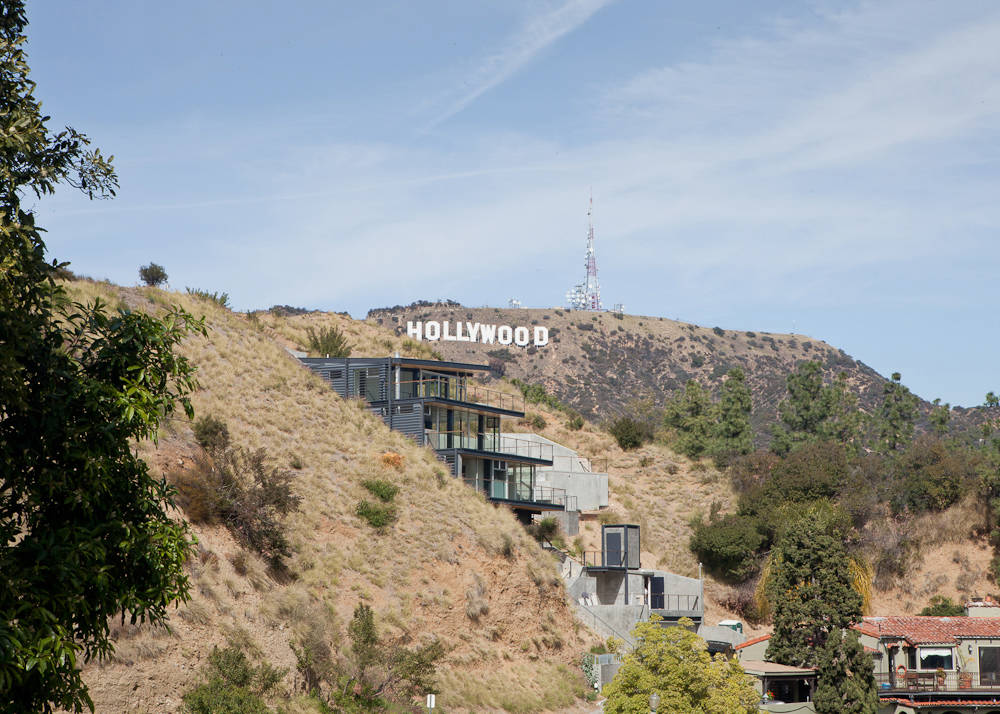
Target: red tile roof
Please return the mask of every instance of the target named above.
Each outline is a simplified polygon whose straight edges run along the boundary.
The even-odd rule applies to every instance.
[[[862,626],[872,631],[864,633],[886,639],[900,638],[913,645],[928,644],[953,644],[962,639],[1000,638],[1000,618],[909,616],[895,616],[891,617],[865,617]]]
[[[1000,702],[997,698],[990,700],[936,700],[922,701],[892,696],[890,697],[879,697],[880,703],[895,703],[904,705],[915,709],[922,708],[950,707],[959,706],[975,706],[977,709],[995,706]]]
[[[733,648],[734,650],[738,650],[757,643],[764,641],[769,640],[771,636],[770,634],[766,634],[746,641],[738,645]]]

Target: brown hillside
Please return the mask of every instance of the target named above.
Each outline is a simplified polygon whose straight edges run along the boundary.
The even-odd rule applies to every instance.
[[[88,666],[86,676],[99,712],[179,710],[181,694],[193,685],[213,645],[235,639],[247,643],[271,663],[290,669],[283,686],[291,694],[297,686],[291,643],[306,637],[321,637],[336,651],[344,640],[344,629],[359,601],[372,605],[381,630],[416,642],[438,637],[450,650],[441,671],[440,705],[450,711],[546,711],[575,705],[585,686],[575,661],[592,640],[571,615],[552,561],[504,509],[498,509],[450,477],[431,452],[392,432],[357,403],[341,400],[286,352],[283,345],[298,337],[299,319],[253,320],[189,296],[148,289],[120,289],[98,283],[76,282],[70,288],[77,299],[96,296],[154,312],[169,301],[208,318],[209,336],[187,339],[182,349],[198,366],[202,389],[193,396],[198,415],[212,414],[227,422],[235,444],[266,449],[273,463],[283,467],[301,461],[293,486],[302,499],[301,510],[286,520],[294,551],[288,576],[275,581],[258,558],[244,552],[222,527],[194,526],[200,553],[189,565],[194,598],[171,617],[171,632],[117,627],[117,654],[110,663]],[[190,471],[197,449],[187,420],[173,420],[156,447],[145,443],[140,450],[154,470],[176,480]],[[400,520],[382,536],[353,513],[365,492],[359,482],[373,476],[392,480],[399,485]],[[337,315],[312,315],[311,325],[343,322],[355,344],[379,352],[425,348],[405,345],[393,336]],[[404,456],[401,471],[383,464],[381,455],[391,450]],[[295,711],[312,711],[302,697]],[[474,620],[466,611],[482,611]]]
[[[759,442],[767,441],[767,426],[776,420],[777,407],[786,394],[786,377],[800,361],[820,361],[829,380],[844,372],[862,408],[870,411],[879,404],[884,378],[868,366],[822,341],[799,335],[708,328],[658,317],[568,311],[559,309],[522,309],[470,308],[446,304],[390,308],[370,311],[368,320],[405,336],[407,322],[432,320],[550,327],[551,344],[538,348],[444,341],[424,342],[447,359],[485,363],[490,359],[503,361],[506,376],[546,385],[546,389],[587,417],[601,419],[617,414],[632,400],[647,398],[660,405],[691,378],[716,391],[730,367],[742,367],[753,396],[753,421]],[[953,415],[954,427],[966,427],[977,422],[976,410],[956,409]],[[920,406],[926,415],[931,405],[924,400]]]

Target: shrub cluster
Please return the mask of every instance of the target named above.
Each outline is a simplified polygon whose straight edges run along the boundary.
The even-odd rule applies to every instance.
[[[222,649],[215,647],[209,656],[203,681],[182,696],[187,714],[225,714],[238,712],[242,714],[270,714],[271,710],[265,703],[263,698],[275,690],[285,674],[285,670],[276,668],[265,662],[256,666],[252,664],[243,649],[234,644]]]
[[[397,509],[393,501],[399,490],[398,486],[382,479],[370,479],[362,482],[363,487],[376,497],[377,501],[373,502],[362,498],[357,505],[355,511],[357,515],[378,530],[383,530],[396,521],[397,515]]]
[[[161,265],[152,262],[147,265],[139,267],[139,276],[145,285],[153,287],[157,287],[167,282],[168,276],[165,270]]]
[[[222,292],[222,293],[194,288],[186,287],[186,293],[199,299],[214,303],[220,307],[229,309],[229,297],[228,293]]]
[[[308,347],[310,352],[320,356],[339,357],[348,357],[351,353],[351,347],[342,331],[334,325],[317,331],[311,325],[306,331]]]
[[[276,566],[292,553],[282,522],[283,517],[297,509],[301,500],[291,489],[292,473],[269,465],[265,449],[249,450],[238,447],[226,447],[198,457],[192,470],[180,473],[175,478],[178,489],[179,503],[193,522],[223,523],[241,545],[263,556]]]

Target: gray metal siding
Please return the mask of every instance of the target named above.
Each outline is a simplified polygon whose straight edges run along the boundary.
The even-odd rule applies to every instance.
[[[392,428],[405,434],[416,440],[418,445],[423,445],[424,439],[424,426],[423,407],[421,402],[409,402],[399,403],[393,402]],[[407,413],[408,407],[411,411]]]
[[[640,567],[640,530],[638,526],[627,526],[627,558],[628,560],[627,567],[631,569],[636,569]]]

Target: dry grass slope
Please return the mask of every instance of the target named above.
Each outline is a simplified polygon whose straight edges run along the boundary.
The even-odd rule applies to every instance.
[[[213,645],[235,638],[259,649],[270,662],[290,669],[284,687],[295,689],[294,660],[288,643],[320,633],[337,647],[345,624],[359,601],[372,605],[384,630],[417,641],[436,636],[449,648],[439,702],[447,711],[544,711],[573,706],[585,686],[573,660],[591,642],[572,617],[551,560],[504,509],[499,510],[449,476],[431,453],[389,430],[358,403],[341,400],[285,352],[284,346],[302,345],[306,325],[336,324],[346,331],[358,354],[394,351],[426,357],[426,350],[377,328],[334,315],[250,319],[187,295],[81,281],[69,285],[76,300],[96,297],[134,309],[155,310],[170,302],[207,317],[209,336],[188,338],[182,349],[198,366],[202,388],[193,398],[198,415],[212,414],[226,421],[235,444],[266,449],[278,466],[302,465],[294,484],[303,506],[287,523],[295,554],[289,563],[292,576],[276,583],[259,559],[242,551],[224,529],[196,527],[200,555],[189,564],[195,597],[171,618],[171,632],[121,628],[115,660],[86,672],[99,711],[175,711]],[[389,479],[399,486],[399,521],[381,536],[354,515],[354,505],[366,494],[360,482],[373,478]],[[171,421],[157,446],[143,444],[140,450],[155,470],[168,475],[190,467],[197,450],[186,419]],[[466,614],[466,592],[475,587],[487,607],[474,620]],[[402,469],[381,458],[388,450],[402,455]],[[504,541],[514,542],[513,557],[503,556]]]

